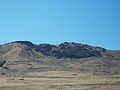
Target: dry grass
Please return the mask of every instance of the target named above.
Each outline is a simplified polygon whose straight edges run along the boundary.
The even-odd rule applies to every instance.
[[[69,72],[59,71],[60,72],[54,71],[50,71],[48,72],[34,73],[30,73],[27,75],[28,76],[23,78],[19,77],[15,78],[13,77],[7,78],[9,77],[0,78],[0,90],[120,90],[120,75],[112,76],[96,76],[89,74],[86,73],[82,74],[73,72]]]

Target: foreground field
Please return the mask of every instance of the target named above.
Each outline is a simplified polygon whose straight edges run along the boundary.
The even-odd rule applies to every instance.
[[[85,74],[76,73],[66,72],[60,71],[62,72],[49,71],[51,72],[34,73],[30,73],[24,77],[7,77],[1,76],[0,81],[0,90],[120,90],[120,75],[106,76],[97,76],[89,74],[83,73]]]

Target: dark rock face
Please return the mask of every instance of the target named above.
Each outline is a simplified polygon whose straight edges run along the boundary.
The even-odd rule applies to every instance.
[[[90,46],[77,43],[65,43],[67,42],[63,43],[59,45],[59,49],[61,52],[61,57],[74,58],[85,58],[95,56],[100,56],[101,55],[100,52],[95,51],[97,50],[91,50],[95,47],[91,47],[90,49]]]
[[[51,56],[58,58],[84,58],[91,57],[96,56],[94,57],[98,56],[102,56],[102,52],[103,53],[107,50],[105,49],[104,48],[104,52],[102,48],[99,48],[91,46],[85,44],[73,43],[63,42],[65,43],[61,43],[61,44],[57,46],[48,44],[41,44],[37,46],[39,52],[43,53],[44,55]]]
[[[45,55],[49,56],[53,56],[53,51],[56,50],[57,50],[57,46],[48,44],[39,44],[37,47],[39,52],[43,53]]]

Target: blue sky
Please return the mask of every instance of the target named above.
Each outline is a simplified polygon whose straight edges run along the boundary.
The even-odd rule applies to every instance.
[[[26,40],[31,41],[34,43],[45,43],[58,44],[62,42],[68,41],[69,42],[77,42],[84,43],[96,46],[100,46],[109,49],[120,49],[120,0],[0,0],[0,43],[2,44],[8,42],[19,40],[23,40],[22,41]]]

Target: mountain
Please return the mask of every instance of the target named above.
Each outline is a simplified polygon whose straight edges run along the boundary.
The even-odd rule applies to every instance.
[[[72,42],[65,42],[58,45],[44,44],[40,44],[38,45],[28,41],[17,41],[9,43],[2,45],[0,45],[0,73],[4,73],[7,75],[24,75],[25,73],[32,72],[51,71],[57,70],[58,71],[70,71],[83,72],[81,73],[88,72],[94,74],[119,74],[120,72],[120,51],[118,50],[108,50],[104,48],[100,47],[90,46],[90,45]]]
[[[37,45],[32,43],[28,41],[15,41],[17,42],[13,42],[5,45],[7,46],[11,46],[11,47],[15,46],[20,48],[25,51],[26,49],[26,53],[28,53],[32,51],[36,52],[37,53],[41,53],[43,55],[49,57],[47,56],[51,56],[57,58],[86,58],[95,56],[95,57],[107,55],[108,54],[108,50],[105,49],[100,47],[95,47],[85,44],[76,43],[72,42],[71,43],[65,42],[58,45],[42,44]],[[109,55],[111,55],[110,53]]]

